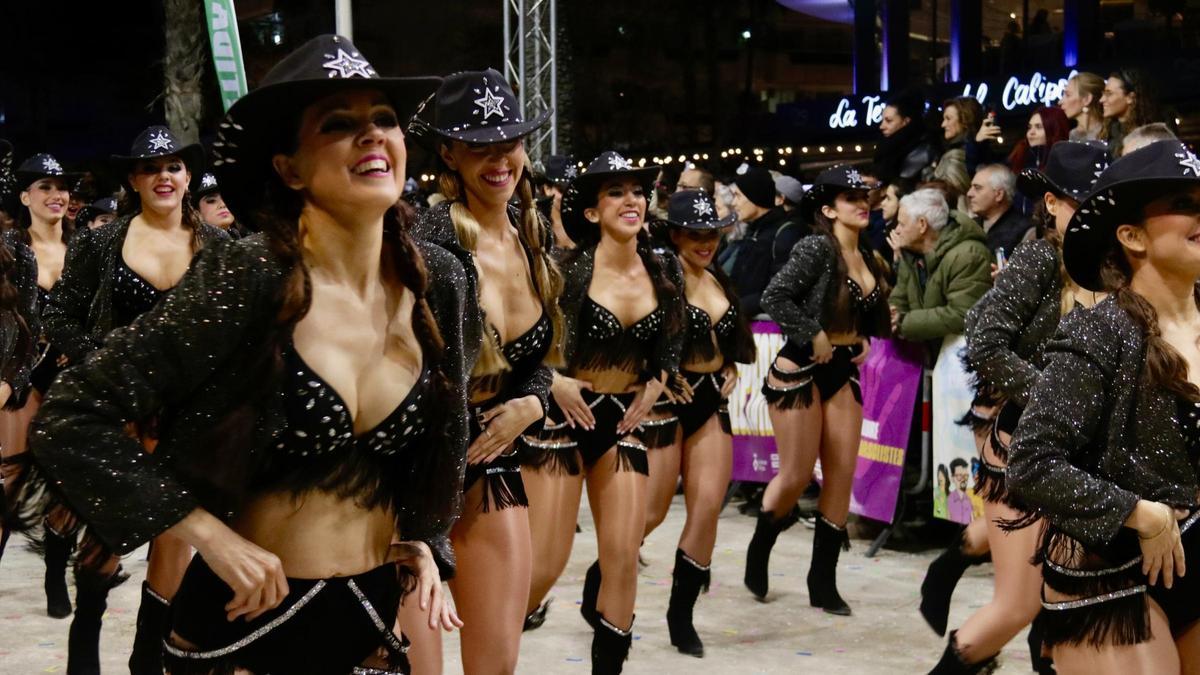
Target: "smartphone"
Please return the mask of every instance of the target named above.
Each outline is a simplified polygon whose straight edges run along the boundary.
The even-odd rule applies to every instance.
[[[996,261],[997,270],[1003,270],[1006,264],[1007,260],[1005,250],[1001,248],[997,250],[995,257]]]
[[[989,110],[986,115],[984,123],[989,126],[995,126],[995,122],[996,114],[995,110]]]

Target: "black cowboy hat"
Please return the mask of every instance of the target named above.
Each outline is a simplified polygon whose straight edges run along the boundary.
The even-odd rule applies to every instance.
[[[579,169],[574,158],[568,155],[549,155],[543,163],[543,174],[548,181],[559,186],[564,186],[571,182],[579,173]]]
[[[1017,177],[1017,188],[1028,198],[1039,202],[1047,191],[1059,197],[1080,201],[1091,191],[1101,173],[1106,169],[1111,160],[1106,144],[1099,141],[1076,142],[1065,141],[1057,143],[1051,148],[1044,171],[1035,169],[1026,169]]]
[[[38,153],[28,158],[20,164],[14,173],[18,182],[18,190],[24,190],[34,182],[43,178],[50,177],[62,179],[69,188],[81,174],[66,172],[56,158],[47,153]]]
[[[643,167],[634,167],[631,161],[614,151],[605,151],[590,162],[571,183],[563,197],[562,206],[562,220],[567,233],[573,240],[578,240],[577,233],[586,231],[595,226],[585,219],[583,212],[597,203],[600,188],[606,180],[617,178],[630,178],[640,183],[648,200],[660,169],[656,164]]]
[[[322,97],[348,90],[367,88],[379,90],[387,96],[400,119],[404,119],[441,80],[435,77],[384,78],[380,76],[349,39],[327,33],[311,39],[278,62],[263,78],[258,87],[236,101],[218,126],[217,140],[213,144],[212,170],[222,187],[222,197],[239,221],[246,221],[255,208],[272,173],[270,155],[288,143],[286,135],[295,133],[295,122],[308,104]]]
[[[206,195],[220,191],[216,176],[210,172],[205,172],[197,178],[193,179],[193,183],[190,189],[193,199],[197,202]]]
[[[1200,160],[1182,143],[1176,140],[1166,140],[1153,143],[1114,161],[1098,178],[1092,192],[1085,197],[1069,223],[1063,243],[1063,256],[1066,269],[1071,278],[1082,287],[1094,291],[1106,291],[1101,272],[1115,241],[1115,230],[1122,224],[1137,222],[1141,219],[1141,209],[1146,203],[1171,190],[1200,184]]]
[[[91,203],[80,208],[76,215],[75,222],[77,226],[88,223],[99,215],[115,213],[117,208],[117,201],[115,197],[107,196],[99,199]]]
[[[737,217],[733,213],[722,218],[717,215],[716,203],[712,195],[702,189],[676,191],[670,196],[665,222],[674,227],[692,230],[717,230],[732,225]]]
[[[197,174],[204,168],[204,150],[197,142],[184,146],[167,126],[155,125],[144,129],[133,141],[129,155],[113,155],[111,159],[114,166],[121,176],[121,180],[125,181],[125,175],[131,172],[139,161],[170,156],[179,156],[190,173]]]
[[[821,206],[828,204],[839,194],[850,191],[867,191],[871,188],[863,181],[858,169],[847,165],[838,165],[825,170],[818,175],[813,184],[804,194],[796,210],[806,219],[812,219],[816,210]]]
[[[465,71],[446,76],[435,94],[420,106],[410,126],[419,138],[439,137],[474,144],[489,144],[509,142],[522,138],[545,124],[551,115],[550,110],[543,110],[531,120],[524,119],[520,103],[504,76],[493,68],[481,71]],[[431,120],[425,116],[432,101]]]

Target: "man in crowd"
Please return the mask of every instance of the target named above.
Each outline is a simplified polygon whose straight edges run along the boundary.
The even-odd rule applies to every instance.
[[[730,243],[731,279],[738,294],[742,311],[750,318],[761,313],[760,296],[770,280],[786,263],[793,247],[799,239],[811,231],[781,207],[775,206],[776,194],[774,181],[769,171],[760,167],[748,167],[734,182],[734,207],[739,219],[748,224],[744,236]]]
[[[1022,242],[1033,238],[1035,233],[1032,224],[1014,208],[1013,202],[1016,191],[1016,177],[1008,167],[998,164],[981,166],[976,172],[967,194],[968,208],[980,222],[986,235],[987,245],[993,255],[1002,249],[1010,256],[1016,247]]]
[[[940,191],[921,188],[901,199],[897,218],[898,224],[889,237],[899,262],[896,286],[890,296],[893,331],[898,337],[917,342],[939,340],[943,337],[963,333],[965,314],[991,286],[991,258],[981,226],[957,211],[954,219]]]
[[[794,213],[805,191],[801,182],[792,176],[784,175],[780,175],[774,179],[775,188],[777,194],[776,201],[776,205],[781,207],[790,214]]]
[[[684,170],[682,171],[676,184],[675,191],[702,189],[711,195],[715,195],[715,179],[712,173],[689,162]]]

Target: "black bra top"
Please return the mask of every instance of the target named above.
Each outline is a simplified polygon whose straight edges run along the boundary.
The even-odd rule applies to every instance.
[[[495,392],[501,395],[506,382],[519,382],[527,378],[532,371],[541,365],[550,349],[552,333],[552,324],[549,316],[544,310],[537,322],[524,333],[501,346],[501,352],[509,366],[508,370],[496,374],[473,377],[470,383],[471,393]],[[492,332],[499,343],[500,337],[493,327]],[[490,400],[498,402],[507,399],[498,397]]]
[[[727,344],[737,324],[737,309],[735,304],[731,304],[722,316],[714,323],[708,312],[699,306],[687,303],[688,332],[685,340],[683,357],[681,363],[686,364],[710,361],[717,356],[722,346]]]
[[[391,455],[403,449],[413,437],[424,431],[423,417],[430,375],[424,367],[413,387],[391,413],[371,429],[360,435],[355,436],[351,414],[340,395],[306,364],[293,346],[284,352],[284,362],[288,370],[285,392],[288,423],[285,439],[277,444],[277,448],[291,455],[304,457],[349,449],[357,449],[379,455]]]
[[[868,310],[883,299],[878,282],[870,293],[864,297],[862,290],[858,283],[851,278],[847,276],[847,282],[850,292],[850,297],[854,307],[860,312]]]
[[[627,327],[608,309],[598,303],[589,296],[581,306],[579,320],[579,341],[573,366],[580,369],[601,370],[610,368],[639,373],[643,370],[650,358],[654,344],[664,324],[664,311],[661,306]]]
[[[112,298],[114,313],[114,327],[127,326],[144,313],[154,308],[161,299],[170,289],[160,290],[128,266],[122,258],[118,257],[113,279]]]
[[[251,481],[255,489],[266,491],[280,490],[298,494],[314,490],[353,500],[364,508],[388,507],[398,508],[398,486],[405,484],[407,472],[413,470],[413,454],[404,451],[427,435],[432,415],[433,383],[431,370],[425,366],[404,399],[380,423],[360,434],[355,434],[352,416],[341,396],[304,362],[293,346],[282,349],[284,405],[287,423]]]

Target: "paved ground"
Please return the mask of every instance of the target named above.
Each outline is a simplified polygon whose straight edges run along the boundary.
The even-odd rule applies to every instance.
[[[722,516],[712,589],[697,605],[697,627],[706,644],[707,658],[698,661],[678,653],[669,643],[665,618],[675,544],[683,519],[682,499],[678,497],[665,524],[647,541],[642,553],[649,564],[642,572],[633,650],[624,672],[632,674],[691,673],[701,668],[708,673],[926,673],[942,652],[943,641],[930,631],[917,612],[918,588],[926,566],[936,551],[914,554],[884,550],[874,559],[863,558],[867,542],[857,540],[839,570],[841,592],[854,609],[853,618],[832,617],[809,607],[804,580],[813,532],[801,524],[783,535],[773,555],[770,603],[757,603],[741,584],[745,547],[753,531],[753,520],[728,507]],[[54,620],[45,616],[41,561],[18,545],[11,545],[0,567],[0,674],[63,673],[68,620]],[[576,610],[583,574],[595,554],[595,539],[585,505],[582,530],[568,570],[554,591],[556,599],[545,626],[524,636],[519,673],[589,673],[590,632]],[[122,673],[132,639],[140,581],[146,567],[139,553],[124,563],[136,577],[113,593],[103,635],[105,673]],[[991,594],[990,566],[971,569],[960,586],[950,625],[956,625]],[[1003,673],[1031,672],[1023,634],[1005,650]],[[447,640],[447,673],[459,672],[457,640]]]

